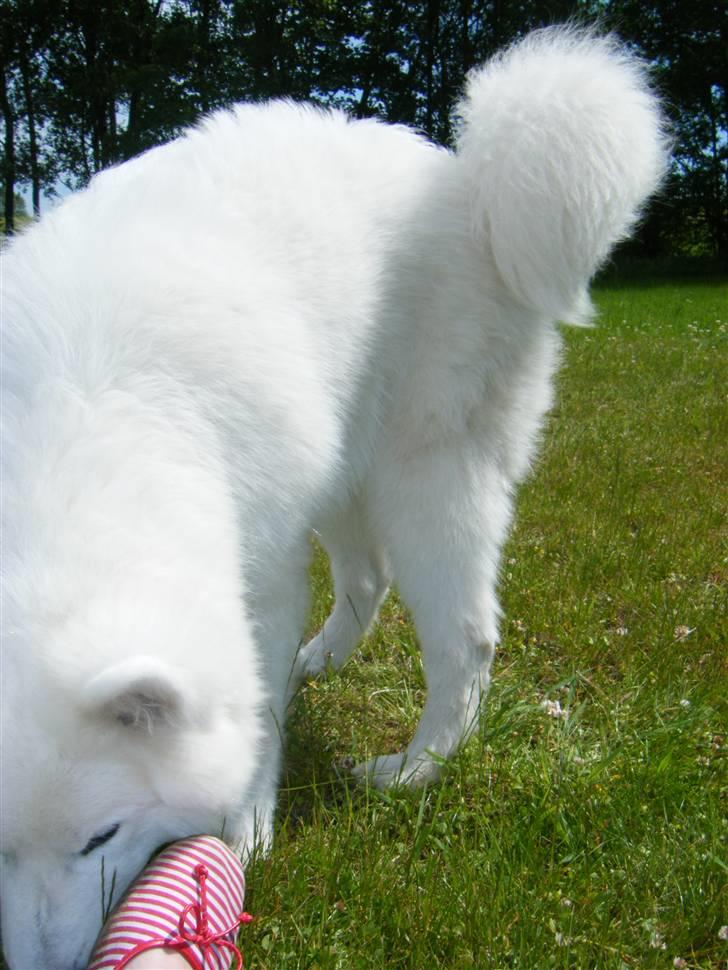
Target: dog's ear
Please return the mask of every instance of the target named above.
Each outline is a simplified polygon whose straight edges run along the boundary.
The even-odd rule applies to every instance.
[[[195,700],[180,674],[156,658],[142,655],[129,659],[105,669],[93,677],[83,688],[81,702],[86,711],[104,716],[130,729],[151,733],[160,728],[182,728],[199,722],[199,714]]]

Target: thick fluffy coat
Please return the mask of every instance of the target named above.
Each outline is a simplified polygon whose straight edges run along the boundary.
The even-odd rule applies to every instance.
[[[609,40],[551,30],[529,38],[470,77],[456,152],[436,148],[409,130],[287,103],[240,107],[213,115],[178,140],[101,175],[8,247],[3,266],[3,484],[2,909],[4,944],[12,970],[83,968],[101,921],[101,863],[118,896],[160,842],[204,831],[247,843],[270,834],[286,705],[299,680],[344,661],[371,622],[392,577],[416,618],[429,695],[408,751],[381,757],[358,769],[377,784],[428,779],[475,724],[498,634],[497,573],[515,486],[529,467],[558,358],[557,319],[582,323],[589,315],[586,285],[614,242],[626,234],[664,171],[665,151],[658,110],[638,67]],[[306,614],[309,535],[317,528],[332,558],[337,604],[319,637],[298,650]]]

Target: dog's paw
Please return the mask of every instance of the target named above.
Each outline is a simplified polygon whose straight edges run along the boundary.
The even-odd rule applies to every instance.
[[[316,638],[298,651],[293,664],[288,684],[287,704],[291,702],[298,690],[305,681],[319,679],[332,670],[332,656],[330,651],[326,651]]]
[[[333,653],[325,648],[323,643],[317,638],[307,644],[301,653],[301,661],[303,673],[305,679],[317,679],[325,675],[333,669]]]
[[[437,779],[440,774],[440,767],[426,754],[411,757],[405,752],[383,756],[379,756],[353,768],[352,774],[357,781],[381,790],[402,786],[417,788]]]
[[[352,770],[352,775],[359,783],[366,784],[381,789],[393,787],[404,783],[404,767],[406,755],[401,753],[373,758],[366,762],[356,766]]]
[[[320,678],[335,669],[334,664],[334,654],[326,645],[321,636],[316,636],[298,652],[294,668],[294,673],[300,681]]]

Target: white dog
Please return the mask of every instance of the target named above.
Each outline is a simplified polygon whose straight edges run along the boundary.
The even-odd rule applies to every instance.
[[[559,354],[556,320],[579,323],[589,318],[587,283],[614,243],[626,235],[664,172],[666,152],[659,111],[638,66],[610,41],[557,29],[533,35],[470,77],[455,152],[438,149],[410,130],[283,102],[217,112],[180,138],[100,176],[11,244],[4,255],[2,376],[3,462],[2,923],[11,970],[84,968],[112,890],[115,900],[160,843],[194,833],[223,833],[234,844],[271,836],[285,708],[297,682],[345,661],[372,620],[392,578],[415,616],[429,690],[421,721],[407,752],[382,756],[357,769],[377,785],[428,780],[474,726],[498,635],[497,575],[515,489],[533,454]],[[312,527],[318,530],[332,559],[337,602],[321,634],[297,653],[307,609],[307,567]]]

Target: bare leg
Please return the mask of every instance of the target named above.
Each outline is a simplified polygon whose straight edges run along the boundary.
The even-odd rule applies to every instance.
[[[127,970],[189,970],[190,964],[179,951],[166,948],[156,948],[140,954],[129,962],[126,966]]]

